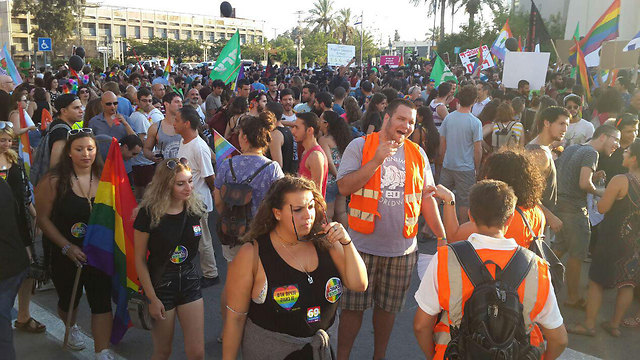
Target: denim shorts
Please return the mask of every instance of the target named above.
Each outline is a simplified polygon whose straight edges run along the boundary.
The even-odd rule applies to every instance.
[[[169,264],[155,288],[155,292],[167,311],[181,305],[187,304],[202,298],[202,295],[199,280],[200,277],[192,262],[185,265],[177,265]]]
[[[333,180],[335,181],[329,182],[327,184],[325,198],[326,203],[330,203],[334,202],[339,194],[339,190],[338,188],[337,181]]]

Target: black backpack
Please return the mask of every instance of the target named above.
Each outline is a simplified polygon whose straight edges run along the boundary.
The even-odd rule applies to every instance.
[[[450,326],[451,340],[446,349],[444,359],[505,360],[532,360],[541,358],[543,350],[530,344],[529,336],[526,332],[523,315],[523,306],[519,299],[517,289],[530,270],[534,261],[534,254],[521,247],[519,247],[504,269],[500,269],[495,263],[489,260],[483,263],[473,247],[467,240],[448,245],[454,252],[465,273],[475,288],[464,306],[464,313],[459,327]],[[496,266],[496,279],[492,277],[485,264],[492,264]]]
[[[218,219],[218,234],[222,244],[232,246],[237,245],[240,237],[246,233],[250,220],[251,216],[252,194],[253,190],[250,184],[259,173],[274,161],[270,161],[264,164],[255,172],[243,181],[238,181],[233,168],[232,157],[229,160],[229,166],[232,178],[232,182],[224,184],[220,187],[220,192],[223,202],[223,210]]]

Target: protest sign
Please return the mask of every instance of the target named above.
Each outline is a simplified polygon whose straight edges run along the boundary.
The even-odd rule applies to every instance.
[[[474,68],[474,64],[480,50],[480,47],[476,48],[467,50],[459,54],[459,56],[463,66],[465,67],[467,73],[471,73]],[[485,45],[482,46],[483,52],[483,56],[484,60],[482,66],[482,70],[484,70],[495,66],[489,48]]]
[[[640,54],[639,50],[623,52],[624,48],[630,41],[625,40],[623,41],[610,41],[604,42],[601,50],[600,65],[600,69],[615,69],[634,68],[638,63],[638,59]]]
[[[347,65],[355,56],[355,46],[351,45],[327,44],[327,57],[329,66],[338,66]]]
[[[542,88],[545,84],[546,75],[550,57],[550,53],[528,52],[512,52],[510,51],[505,54],[505,59],[502,82],[506,88],[517,88],[519,80],[527,80],[530,85],[530,89],[535,90]]]
[[[381,56],[380,65],[382,66],[387,65],[392,68],[397,68],[399,65],[400,61],[400,57],[398,56]]]

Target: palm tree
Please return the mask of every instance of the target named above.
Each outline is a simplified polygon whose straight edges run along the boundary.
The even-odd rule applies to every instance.
[[[346,44],[348,39],[349,39],[355,34],[355,29],[351,25],[351,18],[352,16],[350,8],[339,9],[338,19],[336,24],[337,30],[340,36],[342,44]]]
[[[310,16],[305,21],[310,24],[316,24],[313,31],[323,30],[323,32],[328,33],[330,29],[334,27],[333,12],[333,0],[318,0],[314,3],[314,7],[309,11]]]
[[[501,0],[462,0],[461,6],[464,6],[466,12],[469,16],[469,20],[468,24],[470,28],[475,27],[475,17],[482,8],[484,6],[488,6],[492,10],[499,9],[503,9],[504,5]]]
[[[438,6],[440,7],[440,34],[439,39],[441,42],[444,38],[445,24],[444,19],[445,21],[445,12],[446,4],[447,0],[408,0],[412,5],[417,6],[424,2],[428,4],[428,15],[432,14],[435,16]]]

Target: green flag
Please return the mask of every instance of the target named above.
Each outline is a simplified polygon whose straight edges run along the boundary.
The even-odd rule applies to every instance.
[[[226,84],[227,84],[235,80],[241,65],[241,53],[238,30],[236,32],[221,51],[220,55],[217,59],[214,67],[209,76],[212,80],[222,80]]]
[[[575,32],[574,33],[573,38],[577,43],[580,39],[579,32],[579,21],[576,26]],[[570,75],[571,78],[576,79],[577,69],[577,67],[572,67],[572,69]]]
[[[436,60],[432,69],[431,76],[430,78],[435,81],[435,87],[439,86],[443,82],[451,80],[455,81],[455,83],[458,83],[457,77],[452,73],[438,54],[436,54]]]

